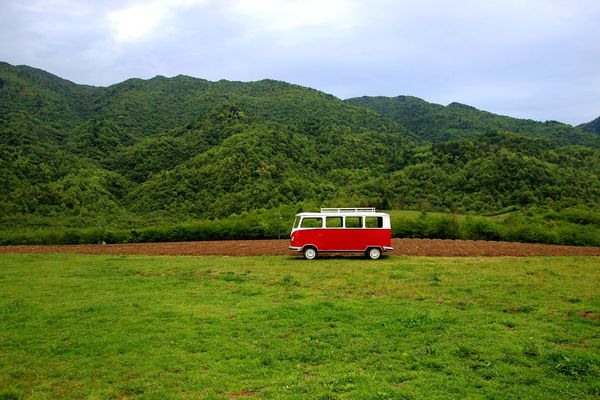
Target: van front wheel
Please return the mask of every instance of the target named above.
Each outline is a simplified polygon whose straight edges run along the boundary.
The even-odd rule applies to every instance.
[[[308,260],[312,260],[316,258],[317,258],[318,253],[316,249],[313,247],[308,247],[303,250],[304,258]]]
[[[366,253],[366,254],[369,259],[376,260],[380,258],[382,253],[380,249],[376,247],[372,247],[374,248],[369,248]]]

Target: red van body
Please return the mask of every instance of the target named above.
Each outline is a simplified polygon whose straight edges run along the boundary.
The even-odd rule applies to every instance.
[[[303,252],[306,258],[311,259],[316,258],[318,252],[362,252],[373,259],[379,258],[383,252],[392,251],[390,218],[388,214],[376,212],[374,208],[327,208],[318,213],[308,212],[297,214],[291,234],[291,242],[289,249],[293,251]]]

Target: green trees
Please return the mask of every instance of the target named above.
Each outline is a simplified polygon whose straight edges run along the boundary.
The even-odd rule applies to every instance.
[[[507,132],[515,133],[527,137],[548,140],[557,145],[566,145],[581,144],[598,147],[597,137],[582,130],[554,121],[540,122],[497,115],[458,103],[452,103],[445,107],[437,104],[429,103],[417,98],[408,96],[388,97],[365,97],[345,100],[350,104],[366,107],[375,111],[381,115],[399,123],[416,133],[419,138],[438,143],[450,140],[473,140],[490,133]],[[589,125],[579,126],[587,129],[591,132],[595,132],[594,127],[598,124],[593,121]]]
[[[499,116],[456,103],[443,107],[413,97],[352,99],[345,101],[312,89],[271,80],[247,83],[223,81],[213,82],[182,76],[173,78],[133,79],[106,88],[82,87],[39,70],[0,63],[0,230],[45,227],[96,229],[130,229],[132,224],[138,227],[167,225],[186,220],[222,218],[263,208],[274,209],[306,202],[318,206],[368,206],[461,212],[494,213],[511,207],[526,208],[548,206],[558,210],[575,205],[592,208],[600,200],[600,138],[557,122],[542,123]],[[440,238],[458,235],[452,221],[442,221],[434,230]]]
[[[588,132],[600,135],[600,117],[592,121],[591,122],[582,124],[577,127],[579,128],[587,132]]]

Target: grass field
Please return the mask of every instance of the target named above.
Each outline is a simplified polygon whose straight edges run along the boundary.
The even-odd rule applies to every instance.
[[[389,214],[392,218],[415,218],[419,217],[422,213],[421,211],[407,210],[388,210],[384,212]],[[453,215],[460,219],[464,219],[466,215],[456,214],[452,214],[437,212],[427,212],[427,215],[433,216],[437,216],[441,217],[442,216]]]
[[[600,397],[600,259],[596,257],[517,258],[437,258],[391,257],[376,262],[355,258],[332,258],[310,262],[289,257],[196,257],[96,256],[55,254],[51,255],[0,255],[0,399],[92,398],[309,399],[569,399],[591,399]]]

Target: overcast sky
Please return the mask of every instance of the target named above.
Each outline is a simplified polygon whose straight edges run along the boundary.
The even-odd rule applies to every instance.
[[[485,1],[399,0],[150,0],[144,1],[0,0],[0,60],[16,65],[24,64],[40,68],[77,83],[105,86],[133,77],[148,78],[158,75],[171,76],[182,74],[213,80],[225,79],[247,81],[272,78],[315,88],[345,98],[366,95],[413,95],[435,103],[446,104],[456,101],[501,114],[540,120],[557,120],[575,125],[600,117],[600,1],[554,0]]]

